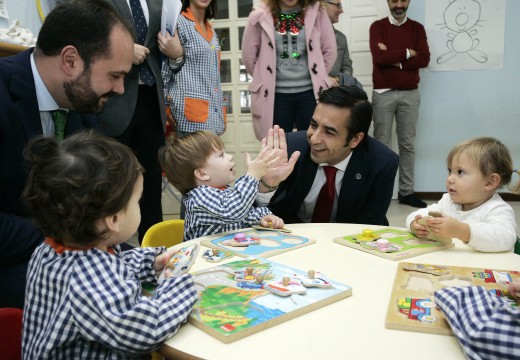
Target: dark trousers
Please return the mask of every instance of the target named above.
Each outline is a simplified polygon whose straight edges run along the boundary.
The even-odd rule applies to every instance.
[[[295,127],[298,130],[307,130],[313,115],[316,105],[316,100],[312,89],[307,91],[296,93],[275,93],[274,112],[273,125],[279,125],[286,132],[292,132]]]
[[[132,148],[141,164],[145,169],[143,187],[143,194],[140,202],[141,218],[141,222],[138,229],[139,243],[141,243],[143,237],[148,228],[157,223],[163,221],[161,200],[162,192],[162,170],[158,161],[158,151],[165,143],[165,135],[162,127],[159,103],[157,96],[156,85],[149,87],[145,85],[139,85],[138,95],[138,99],[132,119],[127,129],[119,136],[115,138]]]

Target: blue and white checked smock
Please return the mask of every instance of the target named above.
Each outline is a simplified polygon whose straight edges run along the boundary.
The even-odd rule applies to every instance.
[[[164,248],[139,248],[124,252],[116,245],[113,254],[96,249],[82,250],[66,248],[49,238],[35,250],[29,265],[23,321],[22,353],[24,359],[129,359],[138,358],[158,348],[160,344],[177,332],[181,323],[185,322],[197,299],[197,294],[191,275],[184,275],[174,278],[169,278],[160,285],[152,298],[141,296],[141,282],[154,282],[156,278],[152,265],[156,256],[164,252]]]
[[[171,97],[169,105],[173,116],[177,123],[177,131],[192,132],[200,130],[207,130],[220,135],[224,132],[226,111],[220,81],[220,47],[217,35],[207,21],[208,39],[200,31],[189,8],[179,16],[177,28],[180,42],[184,50],[185,62],[180,71],[175,73],[171,70],[167,61],[163,62],[162,69],[165,97]]]
[[[222,232],[240,229],[250,227],[258,224],[260,219],[267,215],[273,214],[267,207],[257,207],[253,206],[258,190],[258,180],[245,174],[236,180],[234,188],[228,186],[225,190],[207,186],[198,186],[186,194],[183,198],[183,202],[186,208],[184,239],[186,241],[202,236],[216,234]]]
[[[458,339],[467,358],[473,360],[491,360],[520,359],[520,308],[511,306],[509,302],[483,287],[467,286],[469,287],[457,287],[445,288],[435,292],[435,301],[437,305],[444,314],[453,331]]]

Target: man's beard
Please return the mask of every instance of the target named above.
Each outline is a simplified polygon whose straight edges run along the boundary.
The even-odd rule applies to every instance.
[[[64,83],[64,90],[73,110],[80,113],[100,113],[104,107],[104,102],[101,102],[101,97],[92,89],[90,75],[90,71],[84,71],[77,79]],[[113,96],[114,92],[110,92],[104,95]]]
[[[407,9],[409,8],[405,7],[402,7],[404,8],[395,8],[391,10],[392,14],[394,18],[404,18],[405,15],[406,17]],[[396,13],[396,10],[400,11],[399,12],[399,14]]]

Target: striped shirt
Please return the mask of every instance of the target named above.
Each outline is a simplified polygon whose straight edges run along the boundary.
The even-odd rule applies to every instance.
[[[184,239],[186,241],[199,237],[218,233],[250,227],[258,224],[260,219],[267,215],[271,214],[270,210],[266,207],[257,207],[253,206],[258,189],[259,180],[247,175],[245,175],[236,180],[234,188],[228,187],[223,190],[207,186],[200,186],[195,188],[183,197],[183,201],[186,208]]]
[[[512,305],[512,301],[505,300],[508,298],[500,297],[483,287],[470,286],[468,287],[457,287],[445,288],[435,292],[435,302],[446,317],[467,358],[472,360],[495,359],[520,359],[520,308]]]
[[[96,249],[80,250],[63,247],[50,238],[35,250],[29,265],[23,323],[22,353],[24,359],[50,358],[55,359],[127,359],[138,358],[157,349],[161,343],[176,333],[181,323],[185,322],[197,299],[196,290],[190,274],[167,279],[156,291],[152,299],[141,295],[141,282],[155,282],[156,276],[152,266],[156,256],[164,252],[165,248],[139,248],[123,252],[115,245],[113,254]]]
[[[208,39],[197,29],[197,25],[189,9],[179,17],[177,27],[180,41],[184,50],[185,62],[180,71],[175,73],[170,69],[168,61],[163,62],[162,69],[162,76],[164,83],[165,98],[170,97],[169,105],[173,116],[177,123],[177,130],[186,133],[202,130],[207,130],[220,135],[225,131],[225,107],[220,81],[220,46],[217,35],[207,21]]]

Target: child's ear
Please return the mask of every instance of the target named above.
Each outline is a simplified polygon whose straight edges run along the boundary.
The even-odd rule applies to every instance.
[[[101,225],[103,226],[111,232],[118,232],[120,227],[119,219],[117,214],[111,216],[107,216],[100,220],[102,223]]]
[[[499,187],[501,179],[499,175],[495,173],[494,173],[490,175],[486,183],[486,190],[493,190]]]
[[[210,180],[210,176],[203,170],[205,169],[196,169],[194,172],[195,178],[200,181],[206,181]]]

